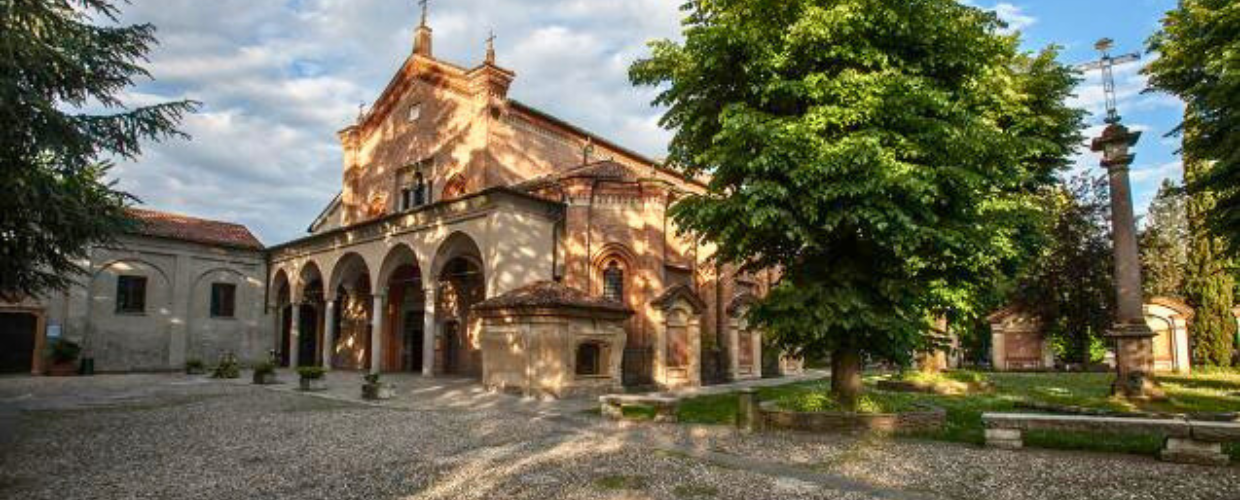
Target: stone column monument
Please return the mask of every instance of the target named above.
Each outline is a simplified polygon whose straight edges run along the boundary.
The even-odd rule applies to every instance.
[[[1108,334],[1115,342],[1117,377],[1112,386],[1113,394],[1133,398],[1159,398],[1164,397],[1152,378],[1154,364],[1153,341],[1155,334],[1146,324],[1143,312],[1142,282],[1129,173],[1134,157],[1128,150],[1140,139],[1140,132],[1132,132],[1115,120],[1110,123],[1101,136],[1093,141],[1091,150],[1103,153],[1102,166],[1108,170],[1109,178],[1117,307],[1115,323]]]

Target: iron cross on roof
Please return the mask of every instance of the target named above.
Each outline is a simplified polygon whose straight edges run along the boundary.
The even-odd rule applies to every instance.
[[[421,8],[421,24],[425,27],[427,20],[427,16],[428,6],[429,0],[417,0],[417,2]]]
[[[1110,49],[1114,46],[1114,41],[1108,37],[1096,42],[1095,47],[1102,55],[1099,60],[1086,63],[1076,66],[1075,69],[1083,72],[1098,69],[1102,71],[1104,95],[1107,109],[1106,124],[1118,124],[1121,118],[1118,114],[1117,110],[1116,95],[1113,71],[1114,66],[1134,62],[1140,60],[1140,53],[1127,54],[1116,57],[1110,56]]]

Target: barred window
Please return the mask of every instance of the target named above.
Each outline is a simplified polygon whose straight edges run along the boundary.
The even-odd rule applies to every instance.
[[[624,292],[624,271],[617,262],[613,260],[607,266],[603,274],[603,297],[608,300],[620,302],[623,302]]]
[[[124,314],[141,314],[145,312],[145,305],[147,278],[142,276],[119,276],[117,283],[116,306],[116,312]]]
[[[236,285],[228,283],[213,283],[211,291],[210,316],[220,318],[231,318],[235,317],[235,309]]]
[[[587,342],[579,345],[576,352],[576,375],[583,376],[598,376],[603,374],[603,367],[602,363],[603,355],[603,351],[602,347],[599,343]]]

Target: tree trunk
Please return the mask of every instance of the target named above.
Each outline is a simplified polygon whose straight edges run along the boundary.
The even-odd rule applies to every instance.
[[[862,390],[861,365],[861,355],[858,349],[852,348],[840,348],[835,350],[831,357],[832,369],[831,389],[833,397],[845,408],[854,408]]]

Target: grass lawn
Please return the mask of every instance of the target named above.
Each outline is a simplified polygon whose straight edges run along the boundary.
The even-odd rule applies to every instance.
[[[877,391],[874,387],[875,381],[890,375],[866,374],[867,398],[863,405],[874,411],[906,408],[915,403],[929,403],[947,410],[947,423],[942,431],[916,436],[931,439],[980,444],[985,441],[981,418],[982,412],[1023,411],[1016,407],[1018,402],[1026,402],[1075,406],[1122,411],[1146,411],[1180,413],[1215,413],[1240,411],[1240,371],[1222,370],[1198,370],[1192,376],[1160,375],[1159,380],[1170,399],[1159,402],[1137,403],[1110,397],[1109,386],[1113,376],[1107,373],[990,373],[954,372],[943,376],[962,381],[975,381],[983,377],[994,384],[994,390],[987,393],[966,395],[942,395]],[[1162,438],[1158,436],[1115,436],[1028,432],[1025,439],[1027,446],[1154,454],[1161,448]],[[735,422],[736,394],[722,394],[690,399],[682,402],[678,411],[679,421],[685,423],[731,424]],[[759,389],[761,400],[778,400],[782,406],[797,409],[831,408],[823,396],[829,388],[829,381],[815,381]],[[1228,453],[1240,461],[1240,446],[1231,446]]]

